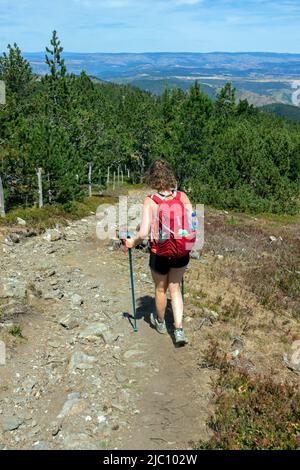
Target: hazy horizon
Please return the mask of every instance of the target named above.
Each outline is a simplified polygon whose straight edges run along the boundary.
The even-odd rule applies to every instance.
[[[141,51],[114,51],[99,51],[101,50],[91,52],[89,51],[84,51],[66,50],[64,49],[63,53],[68,54],[110,54],[114,55],[129,54],[133,55],[146,54],[208,54],[252,54],[289,55],[300,55],[300,52],[287,52],[267,51],[269,50],[261,51],[250,50],[248,51],[225,51],[220,50],[210,51],[166,51],[153,51],[149,50]],[[46,50],[39,50],[35,51],[23,50],[24,54],[44,54]]]

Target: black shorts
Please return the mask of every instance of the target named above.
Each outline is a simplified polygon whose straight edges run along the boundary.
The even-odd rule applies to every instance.
[[[175,258],[171,258],[167,257],[159,256],[151,252],[150,251],[150,256],[149,265],[152,270],[162,275],[164,275],[168,274],[171,268],[180,268],[184,267],[188,265],[190,258],[188,253],[185,257]]]

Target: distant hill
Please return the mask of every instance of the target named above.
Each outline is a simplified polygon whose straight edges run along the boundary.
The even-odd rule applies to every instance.
[[[247,99],[249,103],[259,107],[264,105],[283,102],[287,103],[291,101],[291,86],[283,82],[257,82],[249,80],[235,79],[226,79],[198,79],[202,89],[211,99],[215,99],[220,89],[229,81],[231,82],[236,89],[237,100]],[[115,81],[119,83],[129,83],[142,89],[149,92],[160,95],[166,87],[172,88],[177,87],[187,91],[194,83],[196,79],[163,78],[165,79],[149,77],[142,78],[116,79]]]
[[[262,106],[261,109],[266,112],[270,113],[275,114],[287,120],[298,122],[300,122],[300,107],[289,105],[278,103],[274,104],[273,104]]]
[[[176,88],[180,88],[186,91],[194,84],[195,80],[182,80],[174,78],[167,78],[163,79],[155,78],[136,78],[131,80],[116,80],[120,83],[129,83],[132,85],[154,94],[161,95],[166,87],[171,89]],[[215,86],[206,84],[200,81],[201,85],[201,89],[212,99],[214,100],[216,96],[217,92],[217,88]]]
[[[292,89],[291,83],[300,76],[300,54],[252,53],[225,53],[221,52],[209,53],[142,53],[138,54],[122,53],[113,54],[107,53],[73,53],[65,52],[64,56],[67,67],[70,72],[77,74],[84,70],[91,76],[103,80],[121,83],[129,83],[159,95],[167,84],[171,88],[178,86],[186,91],[196,79],[200,82],[203,90],[213,99],[218,91],[229,80],[237,90],[237,96],[242,99],[247,98],[249,102],[257,106],[261,106],[273,103],[280,103],[291,104]],[[40,75],[46,73],[47,67],[44,61],[44,53],[39,52],[23,54],[31,63],[34,72]]]
[[[116,77],[130,77],[142,74],[159,77],[177,76],[182,77],[187,76],[191,77],[216,75],[232,77],[265,78],[291,78],[298,79],[300,75],[300,54],[287,54],[247,52],[243,53],[226,53],[222,52],[208,53],[117,53],[75,53],[65,52],[64,56],[69,70],[76,73],[85,70],[89,75],[93,75],[99,78],[111,80]],[[40,73],[45,72],[46,68],[44,64],[44,53],[39,52],[35,53],[25,53],[24,56],[32,63],[35,72]]]

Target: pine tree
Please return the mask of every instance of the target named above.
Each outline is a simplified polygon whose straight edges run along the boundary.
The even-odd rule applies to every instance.
[[[237,106],[236,105],[235,89],[231,83],[227,83],[220,91],[216,99],[215,106],[216,116],[219,123],[228,124],[229,120],[233,117],[236,111]]]
[[[0,57],[0,80],[5,81],[7,96],[9,97],[11,93],[16,95],[20,98],[24,98],[29,94],[30,90],[30,84],[33,77],[32,73],[32,69],[28,61],[22,57],[22,54],[20,49],[15,42],[13,46],[8,45],[8,53],[4,52],[2,57]]]
[[[65,61],[61,57],[62,51],[63,53],[63,48],[55,30],[54,30],[52,34],[51,43],[52,49],[46,46],[46,51],[49,55],[45,54],[45,63],[49,66],[52,79],[53,78],[62,78],[66,76],[66,72]]]

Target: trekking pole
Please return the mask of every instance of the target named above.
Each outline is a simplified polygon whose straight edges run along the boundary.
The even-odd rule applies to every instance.
[[[133,311],[134,323],[134,332],[138,332],[136,313],[135,293],[134,286],[133,266],[132,255],[132,249],[128,249],[129,259],[130,275],[130,279],[132,298]],[[129,233],[128,233],[126,229],[122,229],[119,234],[120,238],[122,241],[124,249],[124,255],[126,255],[126,239],[130,239],[131,237]]]
[[[184,276],[182,278],[181,287],[182,299],[184,303]]]
[[[134,318],[134,331],[137,332],[139,332],[138,331],[136,315],[135,293],[134,288],[133,266],[132,259],[132,249],[130,249],[128,250],[129,256],[130,273],[131,289],[132,295],[132,299]]]

